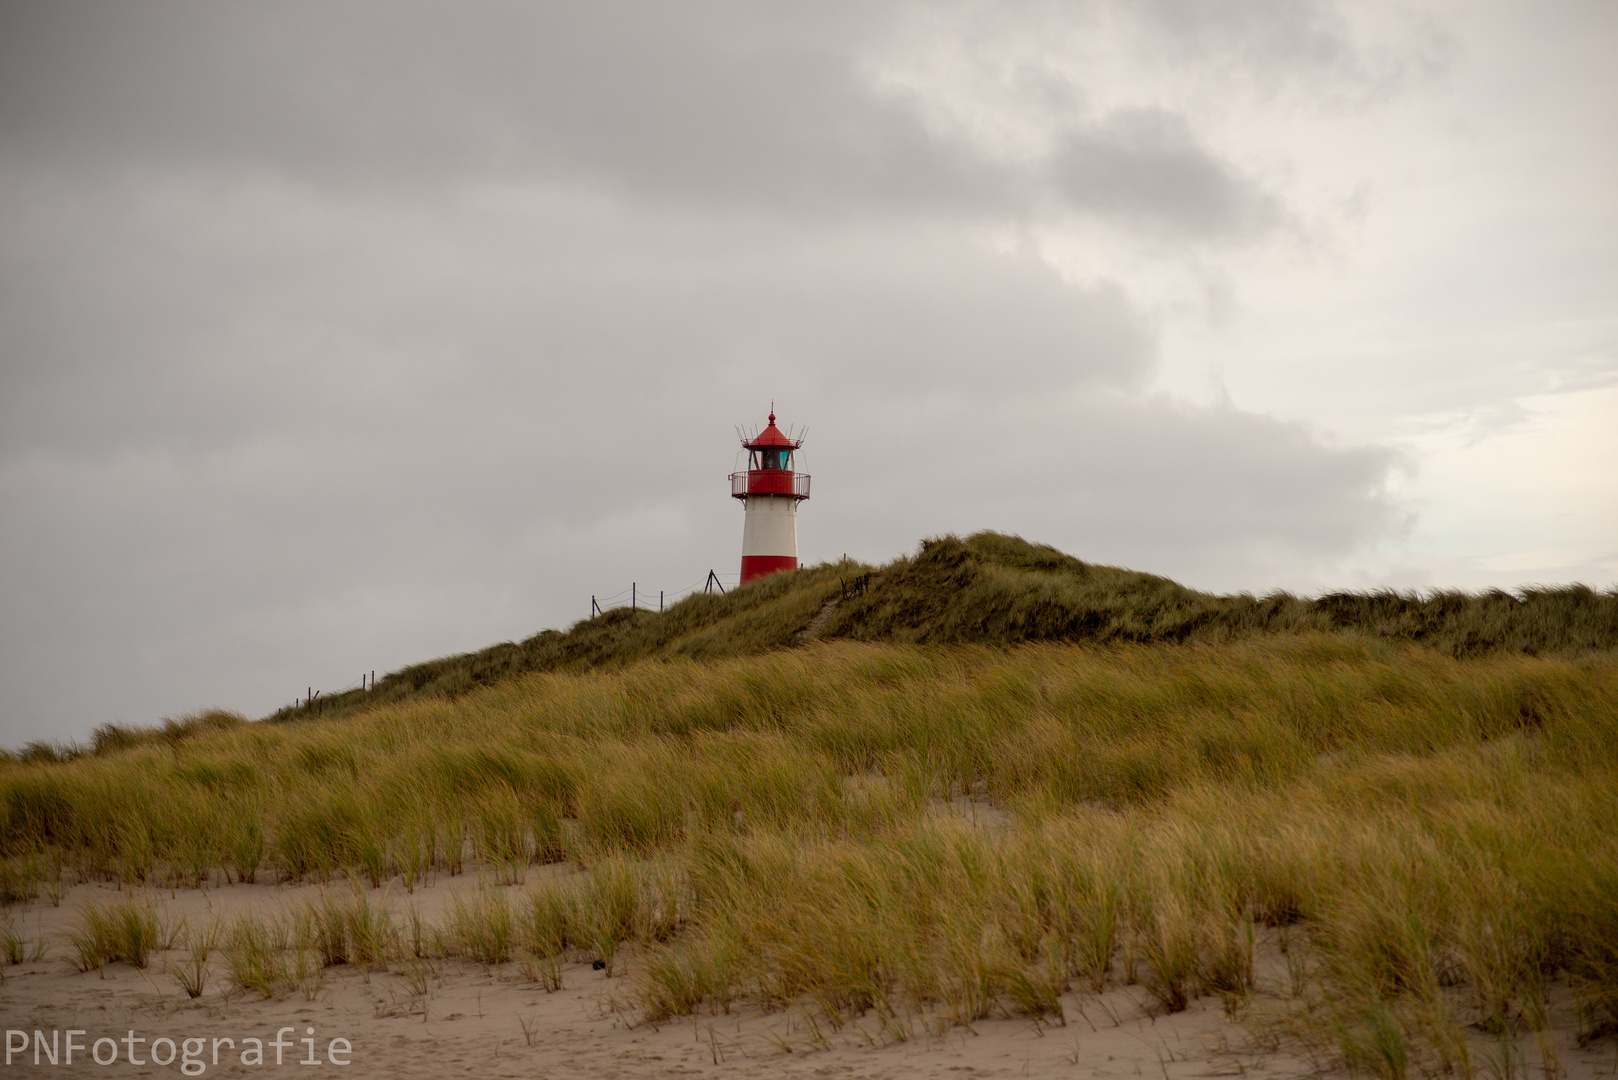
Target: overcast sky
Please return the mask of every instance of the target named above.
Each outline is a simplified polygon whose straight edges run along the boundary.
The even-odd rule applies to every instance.
[[[1618,8],[1608,0],[1545,3],[1154,0],[1039,3],[171,3],[50,0],[0,8],[0,745],[81,737],[105,721],[144,723],[215,704],[259,716],[304,692],[584,618],[592,594],[671,591],[738,569],[742,512],[727,496],[737,424],[806,424],[814,495],[799,515],[800,556],[888,561],[929,535],[993,528],[1218,591],[1618,581]]]

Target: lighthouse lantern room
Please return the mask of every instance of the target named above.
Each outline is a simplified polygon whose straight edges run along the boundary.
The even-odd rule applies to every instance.
[[[794,471],[794,455],[804,440],[786,435],[778,428],[772,407],[766,428],[750,439],[744,437],[741,442],[748,454],[748,470],[731,474],[731,497],[744,501],[745,517],[740,584],[771,573],[797,569],[796,516],[799,503],[809,498],[810,476]]]

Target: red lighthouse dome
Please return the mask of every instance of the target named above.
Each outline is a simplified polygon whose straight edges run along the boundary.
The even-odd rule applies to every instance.
[[[776,418],[772,409],[766,427],[754,437],[741,440],[748,453],[748,471],[731,474],[732,497],[742,500],[746,511],[740,584],[771,573],[797,568],[796,515],[799,503],[809,498],[810,476],[794,470],[794,453],[802,446],[803,438],[792,438],[776,427]]]

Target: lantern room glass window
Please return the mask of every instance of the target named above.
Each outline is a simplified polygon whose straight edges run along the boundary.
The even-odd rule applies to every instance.
[[[750,468],[766,470],[790,470],[792,466],[792,453],[789,449],[770,448],[759,451],[752,451],[750,455]]]

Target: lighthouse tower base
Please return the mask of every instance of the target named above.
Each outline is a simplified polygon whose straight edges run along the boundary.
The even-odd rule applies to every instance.
[[[745,500],[745,519],[740,583],[744,585],[753,579],[779,571],[796,569],[798,565],[796,535],[796,516],[798,500],[790,496],[778,495],[748,495]]]

